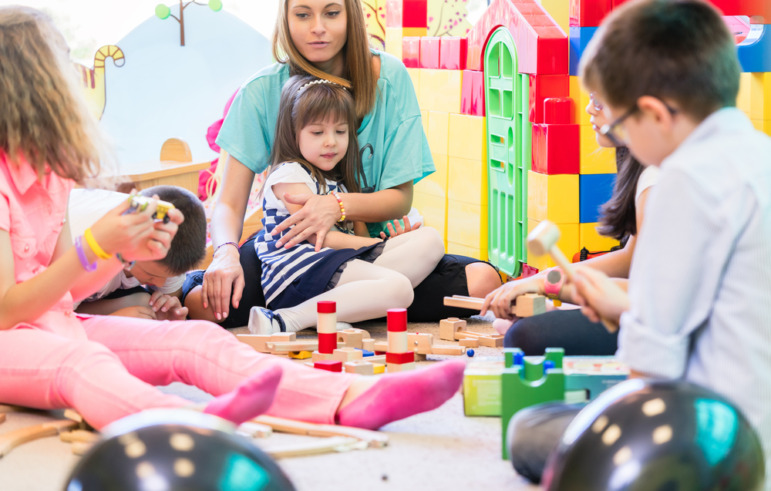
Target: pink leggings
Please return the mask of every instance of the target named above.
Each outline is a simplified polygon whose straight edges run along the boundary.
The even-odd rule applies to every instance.
[[[282,366],[283,374],[274,402],[266,414],[318,423],[334,424],[336,410],[353,379],[352,375],[316,370],[279,357],[258,353],[215,324],[204,321],[156,321],[114,316],[79,317],[84,335],[65,336],[40,329],[21,326],[0,332],[0,402],[43,409],[74,408],[94,427],[99,428],[115,420],[148,408],[191,406],[191,401],[159,391],[155,386],[178,382],[195,386],[215,396],[229,392],[248,376],[275,364]]]

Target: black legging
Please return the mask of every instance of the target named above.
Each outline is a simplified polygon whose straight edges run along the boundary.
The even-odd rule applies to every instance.
[[[447,254],[441,260],[432,273],[420,284],[415,288],[413,304],[408,308],[408,319],[413,322],[436,322],[448,317],[462,317],[479,313],[466,309],[444,306],[443,301],[444,296],[460,295],[469,296],[465,267],[469,264],[483,261],[465,256]],[[228,316],[220,325],[226,328],[240,327],[248,324],[251,306],[265,306],[266,304],[261,285],[261,265],[254,247],[254,236],[240,246],[240,262],[244,272],[245,285],[238,308],[231,308]],[[183,299],[190,290],[203,282],[203,271],[189,272],[183,289]]]
[[[565,349],[565,355],[593,355],[598,356],[615,354],[617,347],[617,333],[609,333],[601,323],[593,323],[577,309],[571,310],[557,310],[531,317],[521,319],[514,323],[507,332],[504,339],[504,347],[519,347],[527,356],[538,355],[543,355],[546,348],[553,347],[561,347]]]

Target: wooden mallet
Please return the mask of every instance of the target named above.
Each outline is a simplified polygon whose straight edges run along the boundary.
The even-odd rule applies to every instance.
[[[556,244],[560,236],[559,228],[553,223],[545,219],[529,233],[527,239],[528,250],[532,255],[539,256],[549,254],[566,275],[568,281],[573,282],[574,278],[574,268]],[[615,332],[619,327],[607,319],[601,319],[602,323],[609,332]]]

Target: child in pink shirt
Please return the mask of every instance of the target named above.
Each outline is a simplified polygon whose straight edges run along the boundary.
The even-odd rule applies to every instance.
[[[0,58],[5,66],[0,84],[0,229],[0,402],[46,409],[73,407],[95,428],[146,408],[191,406],[187,400],[161,392],[155,386],[178,381],[193,385],[216,396],[203,410],[239,424],[263,412],[300,420],[373,428],[439,406],[456,392],[462,379],[463,362],[439,363],[428,369],[385,376],[378,379],[314,370],[277,357],[258,353],[215,324],[204,321],[159,321],[109,316],[83,316],[72,313],[73,300],[83,299],[120,271],[126,261],[163,259],[183,217],[179,210],[170,210],[168,223],[153,220],[155,202],[142,212],[127,214],[128,202],[108,212],[73,243],[64,224],[68,195],[74,184],[99,173],[100,138],[73,79],[65,41],[45,14],[27,7],[0,7]]]

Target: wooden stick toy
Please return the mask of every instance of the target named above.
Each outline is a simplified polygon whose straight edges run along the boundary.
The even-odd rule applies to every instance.
[[[527,240],[529,252],[536,256],[540,256],[548,253],[557,264],[563,271],[570,282],[574,282],[574,275],[575,271],[572,265],[567,259],[560,249],[556,245],[560,235],[559,228],[553,223],[545,219],[529,233]],[[602,323],[609,332],[615,332],[619,329],[616,324],[606,319],[601,319]]]

